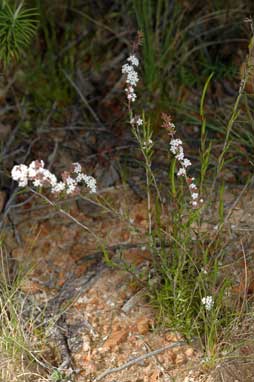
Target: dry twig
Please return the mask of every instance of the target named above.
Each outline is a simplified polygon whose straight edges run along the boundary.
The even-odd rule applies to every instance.
[[[161,353],[172,348],[186,345],[186,341],[178,341],[166,346],[150,352],[143,355],[139,357],[135,358],[128,362],[118,367],[108,369],[101,374],[97,377],[95,378],[93,382],[97,382],[101,380],[108,375],[114,373],[121,371],[125,369],[146,359]]]

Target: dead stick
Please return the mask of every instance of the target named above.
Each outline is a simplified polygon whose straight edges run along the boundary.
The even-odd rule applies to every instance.
[[[117,372],[121,371],[125,369],[150,357],[154,356],[167,350],[175,347],[187,345],[185,341],[177,341],[179,342],[174,342],[174,343],[150,352],[143,355],[137,358],[133,359],[125,364],[121,365],[121,366],[109,369],[108,369],[102,373],[102,374],[95,378],[93,382],[97,382],[101,380],[108,375]]]

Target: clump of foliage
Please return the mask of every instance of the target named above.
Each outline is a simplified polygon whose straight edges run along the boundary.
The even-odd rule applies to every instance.
[[[0,38],[1,42],[0,49],[0,58],[6,66],[11,60],[15,60],[19,59],[24,49],[28,47],[37,30],[38,22],[37,16],[38,16],[36,9],[32,8],[28,9],[24,8],[23,1],[17,6],[11,6],[8,1],[3,1],[0,8]]]

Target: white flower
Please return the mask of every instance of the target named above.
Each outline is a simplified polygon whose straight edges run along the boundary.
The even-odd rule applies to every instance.
[[[85,182],[86,186],[90,189],[90,193],[96,193],[96,179],[91,176],[90,176],[83,174],[79,174],[76,179],[77,183]]]
[[[66,192],[67,194],[71,194],[76,190],[77,184],[77,179],[78,178],[74,179],[73,178],[69,176],[70,177],[67,177],[65,181],[66,185]]]
[[[178,150],[179,150],[176,156],[176,159],[179,161],[183,161],[184,159],[184,153],[182,147],[179,147]],[[182,165],[185,167],[183,163]]]
[[[84,179],[84,175],[85,174],[81,173],[77,175],[76,180],[77,183],[81,183]]]
[[[170,150],[175,156],[180,149],[181,153],[183,151],[182,146],[182,141],[179,139],[172,139],[170,142]]]
[[[28,168],[26,165],[22,164],[18,165],[15,165],[12,170],[11,173],[12,179],[18,182],[19,187],[25,187],[28,183]]]
[[[27,170],[28,170],[26,165],[22,164],[18,165],[15,165],[12,170],[11,173],[13,180],[19,180],[21,176],[22,177],[27,176]]]
[[[96,193],[96,179],[91,176],[84,175],[84,180],[88,188],[90,188],[90,193]]]
[[[195,199],[193,200],[198,199],[198,195],[199,197],[198,193],[192,193],[191,195],[192,199]]]
[[[35,178],[38,173],[38,169],[35,168],[30,165],[28,169],[28,174],[29,178]]]
[[[202,304],[204,305],[206,310],[209,311],[211,310],[214,304],[214,301],[212,296],[205,296],[207,297],[203,297],[201,300]]]
[[[52,187],[53,186],[57,184],[57,179],[55,175],[51,173],[48,174],[48,179]]]
[[[129,87],[125,88],[125,91],[128,93],[134,93],[134,88],[131,86],[127,86]]]
[[[153,144],[153,143],[152,139],[149,139],[143,143],[143,149],[150,148]]]
[[[199,204],[195,201],[192,201],[192,206],[195,207]]]
[[[170,151],[175,155],[177,160],[179,161],[183,161],[184,159],[184,154],[182,145],[182,141],[179,139],[172,139],[170,143]]]
[[[51,193],[57,193],[61,192],[65,190],[65,186],[64,182],[61,181],[59,182],[55,185],[53,186],[51,191],[53,192]]]
[[[40,160],[35,160],[37,161],[32,161],[29,166],[28,169],[28,177],[31,178],[35,177],[38,173],[39,170],[43,169],[45,164],[44,165],[44,161]]]
[[[33,186],[35,187],[39,187],[43,186],[43,182],[42,179],[35,179],[33,182]]]
[[[125,63],[122,67],[122,72],[123,74],[127,74],[133,71],[134,70],[132,65],[126,64]]]
[[[186,171],[185,168],[180,168],[177,173],[177,176],[185,176],[186,175]]]
[[[138,58],[134,55],[132,55],[126,60],[128,61],[134,66],[139,66],[139,62]]]
[[[138,81],[139,81],[138,74],[135,70],[131,70],[133,71],[128,72],[127,77],[126,83],[127,83],[133,86],[136,86]]]
[[[73,184],[72,184],[68,185],[68,187],[66,188],[66,192],[67,194],[71,194],[75,192],[76,188],[77,187]]]
[[[136,124],[139,126],[143,125],[143,121],[140,117],[136,120]]]
[[[128,93],[127,95],[127,99],[128,99],[133,102],[135,101],[137,96],[136,95],[135,93]]]
[[[39,169],[38,171],[38,175],[42,176],[42,180],[47,183],[48,183],[52,186],[53,186],[57,183],[57,179],[55,175],[50,172],[49,170],[45,169]]]
[[[186,167],[186,168],[192,165],[191,164],[191,163],[189,159],[185,158],[184,158],[182,162],[182,166]]]
[[[18,183],[19,187],[26,187],[28,183],[28,179],[26,178],[22,178],[24,179],[20,179]]]
[[[71,194],[75,192],[77,185],[78,182],[76,177],[75,179],[70,176],[68,176],[65,180],[66,193],[69,194]]]
[[[194,189],[195,190],[196,189],[196,185],[193,183],[192,182],[189,186],[190,189]]]
[[[134,88],[132,86],[128,86],[125,90],[127,93],[127,99],[133,102],[135,101],[137,97],[134,91]]]
[[[77,162],[73,163],[74,170],[73,171],[73,172],[78,174],[79,173],[82,171],[82,167],[81,167],[80,163]]]
[[[136,124],[138,126],[144,125],[143,124],[143,120],[140,118],[142,117],[136,116],[132,117],[130,120],[130,124],[133,124],[131,125]]]

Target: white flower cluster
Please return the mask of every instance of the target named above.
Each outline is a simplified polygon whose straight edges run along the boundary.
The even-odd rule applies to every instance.
[[[201,300],[202,304],[204,305],[206,310],[209,311],[213,308],[214,302],[213,297],[211,296],[205,296],[207,297],[203,297]]]
[[[203,203],[203,199],[199,197],[199,195],[197,187],[195,183],[195,178],[191,177],[193,178],[187,178],[187,183],[189,187],[190,192],[192,200],[192,202],[191,203],[193,207],[199,207],[197,206]]]
[[[51,192],[55,194],[65,191],[67,195],[68,194],[74,194],[79,191],[78,184],[83,183],[87,186],[91,193],[96,193],[96,180],[91,176],[85,175],[82,171],[82,166],[78,163],[73,163],[71,172],[64,172],[62,175],[62,181],[58,181],[56,176],[48,170],[44,168],[45,164],[42,160],[38,160],[31,162],[29,166],[22,164],[14,166],[11,172],[12,179],[18,182],[19,187],[26,187],[30,181],[34,187],[41,187],[45,186],[51,188]]]
[[[176,158],[180,163],[182,167],[179,170],[177,174],[179,176],[185,176],[186,174],[186,168],[190,166],[191,166],[191,162],[186,158],[184,157],[184,153],[182,143],[183,142],[179,139],[171,139],[170,144],[170,150],[174,155]]]
[[[136,101],[137,96],[135,92],[135,85],[136,87],[138,80],[139,82],[138,74],[134,68],[139,66],[139,62],[138,58],[134,55],[132,55],[126,60],[129,62],[122,66],[122,73],[127,75],[126,82],[127,86],[125,90],[127,95],[127,99],[132,102]]]
[[[136,116],[132,118],[131,119],[130,121],[131,125],[137,125],[139,127],[143,125],[143,121],[141,117],[137,116]]]
[[[192,200],[191,203],[194,208],[197,207],[201,203],[203,203],[203,199],[200,199],[197,187],[195,183],[195,178],[189,178],[188,179],[186,170],[190,165],[191,167],[191,161],[184,156],[184,152],[182,144],[183,144],[181,140],[179,139],[171,139],[170,144],[170,150],[175,157],[177,159],[181,166],[177,172],[177,176],[184,176],[186,179],[190,192]]]

